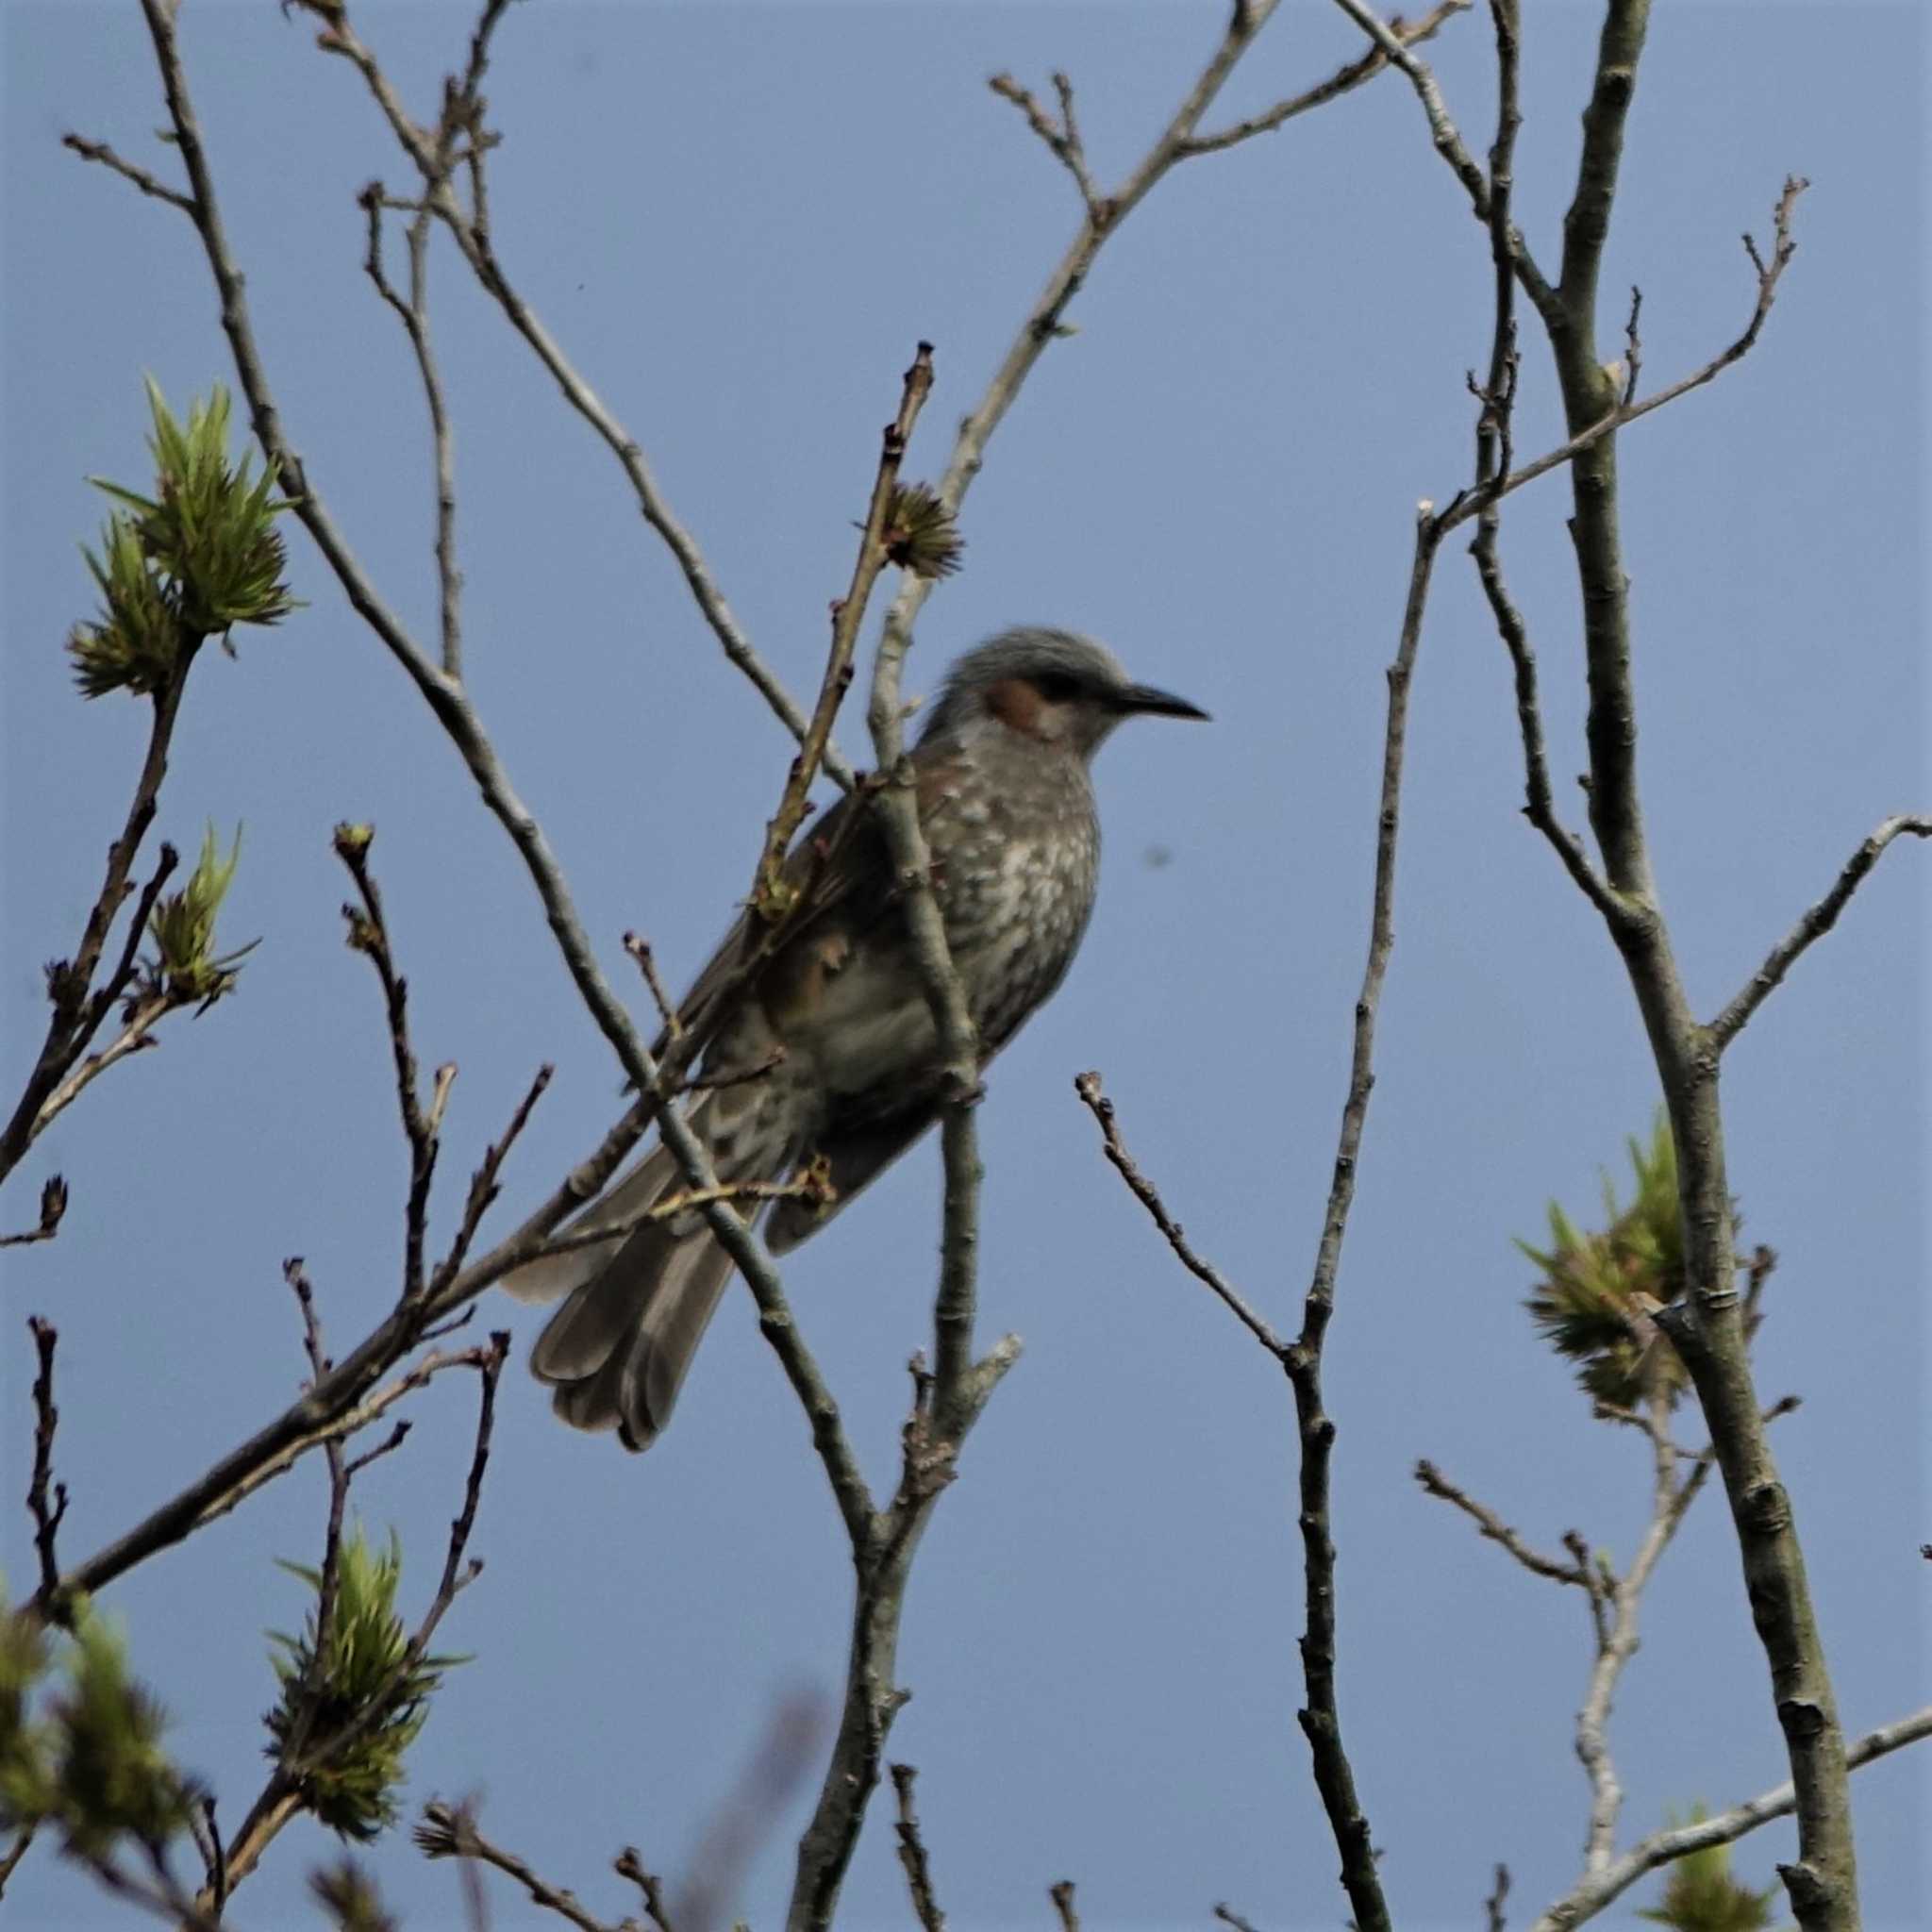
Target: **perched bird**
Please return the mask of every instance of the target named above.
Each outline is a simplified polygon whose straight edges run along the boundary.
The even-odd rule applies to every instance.
[[[764,1235],[778,1255],[817,1230],[936,1122],[942,1087],[936,1030],[907,940],[884,836],[866,802],[847,796],[808,830],[786,861],[784,881],[804,893],[775,951],[719,1007],[719,996],[763,934],[750,911],[741,917],[680,1008],[680,1023],[709,1037],[700,1069],[707,1084],[686,1116],[723,1182],[775,1181],[818,1163],[833,1192],[829,1202],[785,1196],[772,1208]],[[1100,838],[1088,761],[1119,722],[1137,713],[1204,719],[1192,703],[1132,680],[1104,646],[1062,630],[1016,627],[977,647],[954,664],[910,758],[937,900],[986,1063],[1059,984],[1081,941],[1094,902]],[[661,1430],[733,1266],[697,1210],[690,1210],[533,1263],[505,1278],[511,1291],[530,1301],[568,1297],[536,1341],[531,1362],[563,1420],[585,1430],[616,1429],[626,1448],[644,1449]],[[576,1217],[573,1233],[627,1222],[686,1185],[669,1151],[658,1147]]]

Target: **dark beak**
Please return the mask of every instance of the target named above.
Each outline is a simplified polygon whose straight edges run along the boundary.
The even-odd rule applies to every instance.
[[[1145,685],[1133,685],[1119,693],[1116,702],[1120,709],[1128,713],[1142,713],[1205,721],[1208,720],[1209,714],[1191,703],[1174,694]]]

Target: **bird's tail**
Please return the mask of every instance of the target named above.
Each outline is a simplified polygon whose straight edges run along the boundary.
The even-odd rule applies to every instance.
[[[731,1261],[695,1208],[625,1230],[622,1225],[683,1190],[684,1178],[668,1150],[660,1146],[561,1231],[575,1235],[614,1228],[610,1237],[527,1265],[505,1277],[503,1285],[520,1298],[539,1302],[566,1297],[537,1341],[530,1358],[533,1374],[552,1386],[555,1413],[574,1426],[591,1432],[615,1428],[627,1449],[642,1450],[664,1429],[688,1369],[733,1270]],[[704,1139],[717,1094],[712,1092],[691,1108],[688,1124]],[[766,1177],[734,1172],[720,1178],[736,1180]]]

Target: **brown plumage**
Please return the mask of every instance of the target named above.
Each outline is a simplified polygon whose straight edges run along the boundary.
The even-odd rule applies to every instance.
[[[935,1028],[905,940],[884,839],[867,805],[844,798],[825,813],[786,860],[786,881],[808,894],[779,949],[732,997],[727,1010],[712,1010],[758,936],[748,914],[741,917],[681,1006],[681,1023],[710,1035],[701,1070],[712,1082],[686,1116],[723,1182],[779,1180],[820,1159],[836,1192],[826,1206],[786,1197],[772,1208],[764,1231],[772,1253],[782,1254],[820,1228],[935,1122],[940,1083]],[[1132,682],[1104,647],[1063,631],[1018,628],[982,645],[955,664],[911,758],[938,900],[986,1062],[1060,982],[1080,942],[1094,901],[1100,838],[1087,763],[1116,724],[1136,712],[1205,717],[1187,701]],[[531,1362],[563,1420],[587,1430],[616,1429],[627,1448],[642,1449],[661,1431],[732,1267],[697,1211],[692,1210],[520,1269],[505,1284],[526,1300],[567,1298],[537,1341]],[[682,1174],[660,1146],[570,1224],[578,1233],[624,1223],[684,1187]]]

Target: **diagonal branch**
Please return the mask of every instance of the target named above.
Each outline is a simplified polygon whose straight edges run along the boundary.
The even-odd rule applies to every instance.
[[[399,143],[424,178],[423,205],[443,223],[476,278],[538,358],[567,401],[615,458],[647,524],[672,553],[702,617],[729,659],[752,683],[794,738],[803,741],[808,722],[739,624],[696,541],[675,514],[638,441],[575,366],[508,275],[497,256],[481,190],[482,154],[494,138],[482,132],[483,101],[478,89],[487,64],[488,33],[503,11],[503,0],[492,0],[473,43],[470,64],[461,82],[446,88],[443,118],[433,131],[417,125],[349,17],[345,0],[298,0],[325,23],[318,45],[347,59],[360,74]],[[465,134],[474,192],[472,211],[465,212],[452,184],[458,128]],[[837,750],[826,748],[823,763],[841,786],[849,788],[853,774]]]
[[[550,1885],[522,1857],[493,1843],[476,1829],[471,1807],[434,1801],[425,1806],[422,1822],[411,1834],[419,1849],[431,1857],[452,1857],[483,1863],[502,1872],[521,1887],[535,1906],[558,1917],[581,1932],[618,1932],[586,1909],[570,1890]]]
[[[47,986],[51,1010],[46,1035],[13,1111],[0,1134],[0,1181],[12,1172],[41,1131],[87,1084],[86,1078],[65,1091],[58,1106],[48,1107],[87,1049],[111,1008],[134,979],[136,955],[161,886],[177,862],[172,847],[163,846],[156,872],[143,889],[116,967],[98,987],[94,982],[110,931],[128,896],[133,865],[155,817],[187,679],[199,641],[184,636],[173,671],[154,693],[148,741],[124,826],[109,847],[103,885],[87,917],[75,955],[49,967]]]
[[[1492,1510],[1446,1478],[1431,1461],[1419,1459],[1412,1474],[1425,1492],[1450,1504],[1474,1520],[1483,1537],[1496,1542],[1529,1572],[1553,1581],[1592,1591],[1596,1585],[1588,1566],[1574,1560],[1568,1564],[1536,1550]]]
[[[1582,1877],[1571,1891],[1538,1917],[1531,1932],[1570,1932],[1596,1915],[1647,1874],[1692,1853],[1736,1840],[1765,1824],[1794,1812],[1797,1801],[1793,1787],[1789,1781],[1710,1818],[1649,1835],[1598,1870]],[[1932,1705],[1874,1730],[1848,1745],[1844,1757],[1850,1772],[1932,1735]]]
[[[1290,1348],[1217,1268],[1201,1257],[1189,1243],[1181,1225],[1171,1218],[1156,1187],[1142,1173],[1124,1145],[1119,1127],[1114,1104],[1101,1090],[1101,1076],[1096,1071],[1078,1074],[1074,1083],[1078,1097],[1095,1117],[1102,1132],[1104,1154],[1146,1210],[1184,1267],[1208,1287],[1276,1360],[1286,1363]]]
[[[124,158],[108,143],[89,140],[70,131],[63,136],[61,144],[83,158],[100,163],[129,181],[144,194],[160,200],[191,216],[195,212],[192,198],[159,181],[155,175]]]
[[[1755,975],[1710,1024],[1707,1031],[1713,1045],[1720,1052],[1731,1042],[1807,948],[1831,930],[1855,892],[1890,845],[1902,835],[1932,839],[1932,816],[1898,815],[1884,821],[1851,857],[1827,893],[1806,911],[1792,928],[1774,945]]]
[[[1191,137],[1180,145],[1184,158],[1222,151],[1261,134],[1273,132],[1295,118],[1338,98],[1374,77],[1392,64],[1386,47],[1375,40],[1362,55],[1322,82],[1282,101],[1263,112],[1209,134]],[[1386,24],[1390,37],[1405,48],[1431,40],[1446,22],[1470,8],[1474,0],[1442,0],[1412,25],[1396,14]]]

